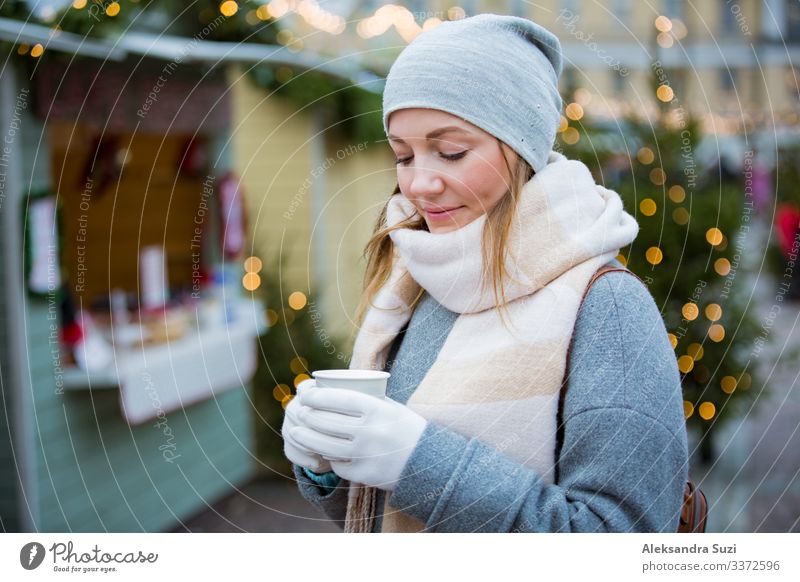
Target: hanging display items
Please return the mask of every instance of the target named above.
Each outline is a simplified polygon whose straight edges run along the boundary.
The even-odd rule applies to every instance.
[[[246,238],[246,213],[244,204],[242,187],[238,179],[232,172],[228,172],[221,180],[219,184],[219,195],[221,214],[221,227],[220,232],[223,255],[226,259],[235,260],[241,258],[244,253]]]
[[[60,263],[59,238],[59,221],[56,197],[47,191],[30,194],[24,208],[25,216],[25,246],[26,250],[25,263],[27,278],[27,286],[30,293],[34,295],[43,296],[57,292],[62,282]]]

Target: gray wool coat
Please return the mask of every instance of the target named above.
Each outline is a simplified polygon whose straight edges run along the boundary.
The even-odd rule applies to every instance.
[[[579,311],[573,335],[568,388],[563,406],[564,436],[557,482],[548,485],[536,473],[474,438],[467,438],[447,428],[430,422],[409,460],[390,499],[390,505],[424,522],[429,532],[676,532],[688,468],[687,439],[679,371],[659,310],[644,284],[627,273],[611,272],[596,280]],[[386,395],[405,404],[435,359],[458,315],[447,310],[426,293],[414,312],[406,333],[397,337],[388,359],[393,363]],[[339,525],[343,527],[349,483],[332,473],[314,477],[299,466],[293,468],[301,494]],[[378,492],[377,511],[383,512],[385,492]],[[381,531],[381,515],[377,516],[374,531]]]

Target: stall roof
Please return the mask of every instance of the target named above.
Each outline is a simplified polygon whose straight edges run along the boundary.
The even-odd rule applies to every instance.
[[[347,81],[362,84],[366,90],[377,90],[370,81],[383,81],[380,77],[343,58],[333,59],[303,52],[293,52],[282,46],[251,43],[219,42],[133,31],[126,32],[114,42],[86,38],[77,34],[55,30],[46,26],[0,17],[0,40],[30,44],[41,43],[46,50],[53,50],[108,60],[121,61],[130,55],[140,55],[167,61],[214,63],[224,61],[285,65],[315,70]]]

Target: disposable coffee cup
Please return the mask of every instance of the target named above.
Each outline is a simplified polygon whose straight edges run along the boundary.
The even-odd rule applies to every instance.
[[[376,370],[344,369],[335,369],[333,370],[323,370],[312,372],[317,387],[339,388],[352,390],[380,398],[384,398],[386,394],[387,384],[390,373]]]

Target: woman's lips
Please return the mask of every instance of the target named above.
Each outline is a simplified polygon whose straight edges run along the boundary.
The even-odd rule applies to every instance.
[[[463,206],[455,207],[446,209],[436,210],[432,209],[428,209],[424,211],[428,219],[434,221],[444,221],[451,220],[454,213],[464,207]]]

